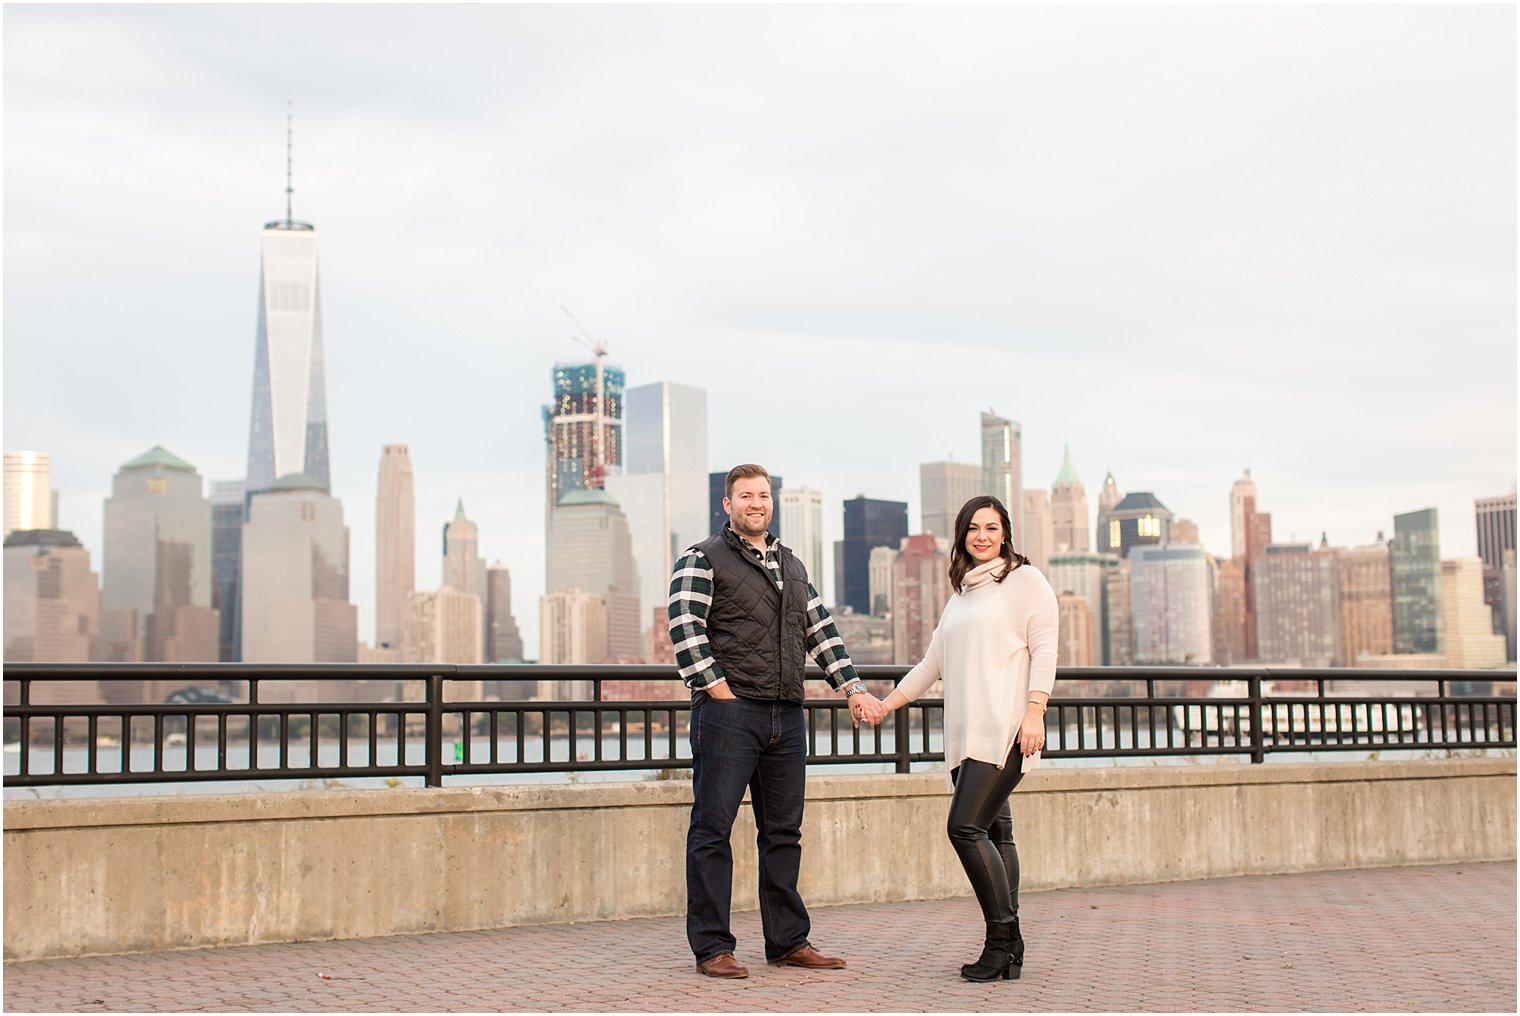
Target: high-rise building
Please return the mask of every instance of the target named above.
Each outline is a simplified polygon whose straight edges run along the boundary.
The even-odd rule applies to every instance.
[[[1394,539],[1390,551],[1394,653],[1444,653],[1442,627],[1444,615],[1441,602],[1441,561],[1439,547],[1438,513],[1434,507],[1394,516]]]
[[[920,486],[921,530],[947,540],[953,537],[953,526],[960,508],[983,489],[982,468],[975,464],[949,461],[920,464]]]
[[[600,662],[604,657],[607,640],[607,621],[605,600],[602,596],[573,588],[543,596],[540,601],[540,662],[546,664],[579,664]]]
[[[403,635],[405,662],[426,663],[477,664],[482,662],[481,604],[478,596],[445,586],[435,591],[412,592],[408,596],[408,614]]]
[[[547,449],[546,468],[546,506],[551,516],[554,507],[566,494],[582,490],[604,488],[607,477],[619,471],[624,461],[623,432],[625,374],[619,368],[606,364],[604,356],[589,364],[556,364],[553,371],[553,403],[542,408]]]
[[[1021,429],[1018,423],[996,416],[991,409],[981,415],[982,491],[996,496],[1004,505],[1011,517],[1012,535],[1015,547],[1021,547],[1024,539],[1022,516],[1023,504],[1021,470]]]
[[[476,652],[484,659],[485,645],[485,630],[484,615],[487,592],[485,560],[478,553],[478,526],[465,515],[461,496],[457,503],[455,517],[443,526],[442,584],[457,591],[467,593],[475,597],[481,618],[476,627],[482,641]]]
[[[1393,653],[1391,582],[1388,542],[1380,531],[1374,543],[1367,546],[1337,549],[1338,579],[1337,597],[1340,607],[1340,665],[1354,666],[1363,655],[1384,656]]]
[[[246,485],[246,497],[272,489],[278,478],[298,474],[310,477],[322,491],[330,491],[329,448],[325,396],[324,358],[319,284],[318,233],[313,225],[293,219],[291,203],[293,188],[287,174],[285,217],[265,224],[261,236],[261,266],[255,366]]]
[[[100,592],[96,574],[90,570],[89,554],[72,532],[48,529],[17,529],[4,538],[3,590],[4,654],[5,662],[87,662],[98,659]],[[94,701],[97,687],[82,683],[76,688],[71,685],[59,686],[71,702]]]
[[[1337,601],[1338,579],[1334,551],[1313,551],[1308,543],[1269,544],[1253,569],[1252,577],[1259,619],[1258,638],[1258,660],[1263,663],[1298,663],[1308,666],[1327,667],[1343,657],[1339,648],[1340,614]]]
[[[660,382],[627,389],[624,404],[624,440],[626,459],[624,472],[607,477],[606,490],[618,503],[626,517],[640,583],[639,596],[647,619],[650,607],[666,603],[673,565],[683,550],[710,535],[705,510],[707,466],[707,401],[705,389],[669,382]],[[649,632],[646,625],[642,635],[647,642]]]
[[[1212,593],[1207,556],[1201,547],[1138,544],[1129,548],[1131,620],[1135,662],[1154,664],[1210,664],[1214,657],[1211,619]]]
[[[56,526],[53,493],[51,489],[51,456],[49,452],[31,451],[4,452],[4,534],[8,536],[17,531],[51,529]]]
[[[891,610],[893,578],[893,566],[899,552],[897,548],[884,546],[872,548],[868,561],[868,577],[870,612],[873,616],[887,616]]]
[[[1245,650],[1247,659],[1256,660],[1259,654],[1259,614],[1255,598],[1254,571],[1256,564],[1265,553],[1265,548],[1272,543],[1271,513],[1257,511],[1255,494],[1243,496],[1242,501],[1245,535],[1244,539],[1245,615]]]
[[[487,569],[486,638],[485,662],[494,663],[509,661],[521,661],[524,657],[524,648],[518,624],[512,611],[511,594],[511,579],[509,570],[498,561],[494,563]]]
[[[1086,599],[1079,595],[1065,592],[1057,594],[1059,643],[1057,664],[1062,667],[1084,667],[1097,665],[1096,641],[1094,620]]]
[[[1117,543],[1110,545],[1111,534],[1108,515],[1123,499],[1123,495],[1119,490],[1111,470],[1106,475],[1099,493],[1095,532],[1096,537],[1093,549],[1099,552],[1118,553]]]
[[[820,492],[807,487],[791,487],[780,490],[780,507],[781,527],[788,535],[786,544],[802,562],[815,588],[822,594],[823,586],[822,497]]]
[[[1064,551],[1052,555],[1047,576],[1052,588],[1057,594],[1068,593],[1081,597],[1087,605],[1094,632],[1094,665],[1110,663],[1106,632],[1109,598],[1107,592],[1108,574],[1117,569],[1119,558],[1114,555],[1103,555],[1080,551]],[[1125,614],[1129,610],[1126,593]]]
[[[1170,542],[1171,511],[1150,492],[1131,492],[1116,504],[1100,513],[1106,521],[1107,531],[1100,536],[1099,548],[1101,552],[1118,554],[1122,558],[1126,558],[1135,546],[1155,546]]]
[[[1173,544],[1186,545],[1201,545],[1200,532],[1197,523],[1191,520],[1178,518],[1173,520],[1170,530],[1169,542]]]
[[[1084,552],[1090,550],[1088,506],[1084,488],[1071,462],[1069,445],[1064,445],[1062,465],[1051,491],[1051,505],[1053,552]]]
[[[872,614],[870,575],[870,554],[872,549],[879,547],[897,548],[907,536],[907,503],[881,500],[860,496],[843,502],[843,538],[838,556],[841,565],[836,572],[836,583],[841,605],[847,605],[860,614]]]
[[[1102,555],[1113,560],[1113,565],[1106,568],[1104,575],[1105,589],[1104,666],[1129,666],[1135,659],[1130,562],[1115,555]]]
[[[1048,570],[1049,562],[1054,545],[1053,515],[1051,502],[1047,492],[1041,489],[1025,490],[1023,495],[1024,535],[1024,546],[1015,548],[1030,559],[1031,563],[1043,573]]]
[[[1245,558],[1247,554],[1247,499],[1253,503],[1258,494],[1250,473],[1250,469],[1246,469],[1243,476],[1232,484],[1230,496],[1231,542],[1231,557],[1236,558]]]
[[[723,507],[728,470],[709,473],[709,505],[708,536],[719,531],[728,524],[728,516]],[[782,476],[771,474],[769,478],[771,495],[773,504],[773,516],[769,532],[779,540],[790,541],[790,531],[784,528],[784,520],[780,512],[774,508],[779,505],[781,492],[784,488],[784,481]]]
[[[242,661],[252,663],[285,662],[355,662],[357,649],[357,609],[349,600],[349,532],[343,520],[342,507],[315,477],[296,474],[279,478],[268,491],[253,494],[243,533],[241,606],[242,614]],[[280,690],[295,695],[303,691],[294,687]]]
[[[1506,647],[1504,634],[1493,633],[1491,608],[1483,602],[1483,584],[1484,562],[1478,557],[1442,561],[1442,599],[1444,646],[1448,666],[1460,669],[1484,669],[1501,667],[1505,663]]]
[[[237,662],[240,658],[239,632],[241,619],[239,601],[242,530],[246,509],[245,485],[243,480],[213,481],[211,491],[212,606],[219,612],[218,659],[222,662]]]
[[[1507,661],[1514,662],[1517,657],[1517,614],[1516,591],[1516,551],[1512,549],[1504,550],[1501,571],[1501,599],[1507,657]]]
[[[416,589],[415,568],[416,556],[415,501],[412,467],[407,446],[403,444],[383,445],[377,484],[376,507],[376,648],[400,648],[404,645],[408,611],[408,598]]]
[[[583,662],[634,662],[642,659],[643,642],[638,577],[627,520],[616,502],[606,490],[592,488],[567,492],[555,508],[555,523],[549,536],[547,594],[577,592],[602,598],[602,629],[605,640],[601,654]],[[540,647],[542,662],[582,662],[562,659],[551,661]]]
[[[1232,558],[1217,563],[1215,590],[1214,627],[1215,663],[1226,666],[1249,660],[1246,650],[1246,597],[1245,580],[1246,566],[1243,558]]]
[[[909,537],[903,541],[900,551],[893,555],[890,568],[891,580],[890,609],[893,627],[894,663],[915,664],[923,658],[951,592],[948,574],[949,563],[948,540],[925,533]]]
[[[1475,519],[1477,535],[1477,552],[1483,562],[1484,602],[1490,606],[1493,617],[1493,631],[1504,633],[1509,625],[1505,613],[1503,566],[1504,552],[1516,549],[1516,514],[1517,494],[1511,493],[1505,496],[1475,499]],[[1508,638],[1508,658],[1514,658],[1513,638]]]
[[[113,479],[113,494],[105,500],[101,603],[102,629],[111,632],[112,644],[105,653],[109,660],[185,662],[213,662],[219,659],[220,620],[213,605],[212,508],[203,491],[203,481],[193,466],[157,445],[122,466]]]

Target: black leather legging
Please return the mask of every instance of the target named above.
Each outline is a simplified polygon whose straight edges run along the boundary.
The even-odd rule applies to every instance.
[[[1015,744],[1002,769],[974,759],[966,759],[951,774],[954,790],[947,825],[948,834],[987,921],[1008,922],[1017,917],[1018,905],[1019,865],[1014,841],[1009,796],[1021,779],[1023,755]]]

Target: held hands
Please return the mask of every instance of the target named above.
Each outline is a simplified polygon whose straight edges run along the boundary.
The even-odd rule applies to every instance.
[[[862,721],[872,726],[877,725],[890,711],[884,705],[882,701],[872,694],[866,692],[850,696],[848,700],[853,724],[858,727]]]

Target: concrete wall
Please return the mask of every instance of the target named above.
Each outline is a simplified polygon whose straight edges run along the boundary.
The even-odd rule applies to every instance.
[[[691,791],[686,780],[538,787],[414,789],[9,802],[4,803],[5,959],[29,959],[253,943],[362,937],[683,913],[684,837]],[[1014,794],[1014,811],[1025,891],[1081,885],[1121,884],[1307,870],[1512,859],[1516,856],[1516,763],[1512,758],[1401,762],[1037,770]],[[949,798],[942,774],[902,776],[814,776],[808,782],[802,893],[811,905],[968,895],[968,886],[942,831]],[[735,831],[736,909],[755,908],[753,828],[746,808]]]

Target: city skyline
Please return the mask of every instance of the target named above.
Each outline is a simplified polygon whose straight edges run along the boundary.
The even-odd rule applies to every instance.
[[[1363,546],[1397,514],[1437,507],[1443,558],[1474,553],[1472,501],[1514,490],[1514,96],[1513,11],[1504,8],[873,11],[502,11],[363,15],[382,53],[428,53],[480,26],[455,63],[491,97],[475,121],[460,96],[429,91],[430,109],[374,82],[388,70],[324,46],[354,16],[340,11],[7,10],[6,448],[50,451],[59,519],[101,562],[103,504],[114,468],[154,444],[173,450],[211,483],[245,475],[257,228],[284,211],[285,96],[295,96],[294,214],[323,224],[322,313],[332,485],[353,535],[351,587],[363,638],[373,642],[374,461],[385,443],[408,443],[417,469],[418,589],[437,586],[436,531],[462,496],[480,527],[481,555],[512,569],[514,610],[528,635],[543,581],[542,379],[553,364],[583,357],[558,306],[571,306],[635,386],[669,380],[707,390],[711,469],[751,460],[823,494],[824,547],[841,538],[840,504],[857,495],[906,502],[917,520],[920,463],[980,460],[973,414],[989,407],[1020,426],[1024,489],[1050,489],[1066,442],[1091,502],[1110,468],[1122,492],[1152,491],[1221,558],[1229,552],[1228,486],[1249,467],[1280,539]],[[777,50],[796,55],[799,82],[761,78],[783,116],[751,112],[689,139],[707,100],[750,110],[745,74]],[[889,80],[898,61],[948,68],[948,55],[918,38],[930,24],[962,43],[955,71],[902,88]],[[611,84],[627,76],[671,108],[639,134]],[[529,79],[572,50],[594,73],[546,72],[529,100],[489,68],[516,62]],[[789,379],[791,414],[748,406],[758,364]],[[1096,124],[1127,145],[1124,172],[1071,174],[1068,167],[1111,163],[1085,139]],[[1135,36],[1168,38],[1173,74],[1133,67],[1126,52]],[[726,71],[689,44],[733,36],[752,28]],[[270,73],[233,74],[227,55],[278,52]],[[969,37],[1002,26],[1019,40],[1021,62]],[[1087,74],[1091,81],[1039,108],[1015,100]],[[1441,152],[1407,158],[1409,135],[1441,137]],[[990,141],[978,120],[992,114],[1018,128]],[[859,54],[829,49],[859,30],[871,41]],[[683,98],[693,77],[711,79],[711,100]],[[823,145],[833,170],[795,165]],[[1300,80],[1286,83],[1268,71],[1291,57]],[[844,137],[826,113],[859,109]],[[587,119],[585,102],[606,92],[609,108]],[[545,126],[568,109],[581,127]],[[128,72],[127,53],[161,70]],[[795,41],[805,22],[822,48]]]

